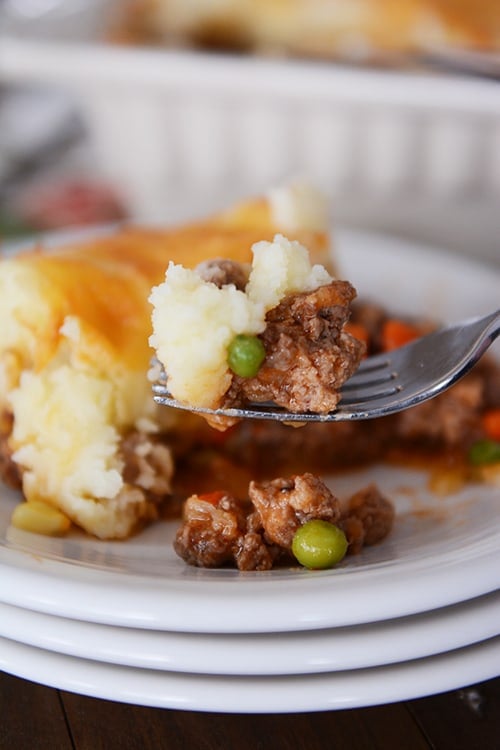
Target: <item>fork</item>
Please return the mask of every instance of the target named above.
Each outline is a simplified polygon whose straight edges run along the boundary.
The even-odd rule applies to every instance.
[[[211,409],[191,406],[178,401],[170,395],[167,384],[168,375],[156,359],[155,365],[160,367],[160,375],[153,385],[153,396],[156,403],[207,415],[243,419],[262,419],[289,422],[301,422],[363,420],[395,413],[409,408],[436,396],[454,384],[472,368],[500,333],[500,309],[484,317],[471,319],[433,332],[395,350],[366,358],[354,374],[341,388],[341,399],[336,409],[326,414],[307,412],[291,412],[270,402],[249,404],[246,408]]]

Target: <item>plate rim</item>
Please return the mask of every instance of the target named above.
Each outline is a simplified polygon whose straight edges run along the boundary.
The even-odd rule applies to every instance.
[[[53,687],[98,698],[162,708],[230,713],[289,713],[353,708],[409,700],[462,687],[496,677],[500,668],[500,637],[450,652],[408,662],[359,670],[309,675],[259,677],[221,676],[163,672],[106,664],[52,653],[0,637],[0,668],[14,675]]]
[[[321,630],[285,633],[229,634],[183,633],[172,631],[149,631],[98,624],[53,616],[0,603],[0,636],[41,649],[85,659],[140,668],[218,675],[289,675],[344,671],[390,664],[431,656],[464,647],[500,635],[500,591],[472,600],[394,620]]]

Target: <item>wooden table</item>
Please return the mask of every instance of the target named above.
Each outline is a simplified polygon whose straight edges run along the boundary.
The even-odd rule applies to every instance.
[[[498,750],[500,746],[500,678],[464,689],[430,697],[382,706],[317,713],[263,715],[186,712],[129,705],[86,697],[43,686],[0,672],[0,750],[190,750],[345,750]]]

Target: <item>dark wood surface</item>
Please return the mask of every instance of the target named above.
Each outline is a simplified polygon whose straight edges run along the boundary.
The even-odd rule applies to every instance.
[[[382,706],[315,713],[285,714],[230,714],[193,712],[143,707],[90,698],[43,686],[0,672],[0,750],[231,750],[381,750],[498,750],[500,746],[500,679],[435,696]]]

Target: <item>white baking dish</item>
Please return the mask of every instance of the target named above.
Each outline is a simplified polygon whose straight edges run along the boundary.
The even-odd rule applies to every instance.
[[[222,206],[236,197],[265,190],[272,184],[297,175],[309,177],[332,196],[337,222],[405,235],[500,262],[500,85],[493,80],[427,73],[365,70],[327,64],[231,57],[188,52],[120,48],[105,44],[36,41],[8,36],[0,40],[0,80],[49,84],[66,88],[77,101],[86,120],[100,170],[119,187],[134,218],[157,221],[184,218],[187,205],[192,215]]]

